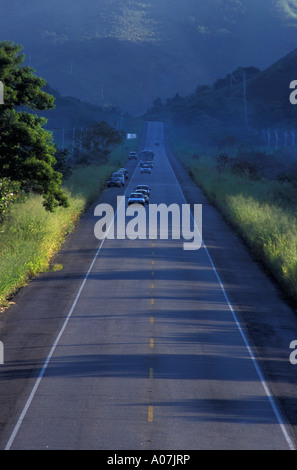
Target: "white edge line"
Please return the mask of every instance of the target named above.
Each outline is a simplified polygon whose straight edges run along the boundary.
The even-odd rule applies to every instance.
[[[287,430],[283,419],[280,414],[280,412],[272,394],[269,389],[256,358],[253,354],[250,346],[246,336],[241,326],[234,309],[229,299],[222,281],[218,273],[214,263],[210,254],[202,238],[202,234],[201,234],[202,245],[206,252],[221,288],[222,291],[229,308],[233,316],[235,322],[240,332],[258,375],[267,396],[283,433],[286,440],[289,446],[290,450],[295,450],[295,446]],[[181,194],[186,204],[187,202],[168,157],[165,149],[165,153],[171,170],[178,185]],[[191,211],[191,217],[198,231],[199,231],[192,214]]]
[[[46,370],[51,359],[67,325],[71,317],[92,269],[96,261],[111,227],[115,220],[119,206],[115,212],[114,217],[107,230],[104,237],[101,242],[82,283],[80,287],[69,312],[67,316],[45,361],[37,379],[22,411],[15,426],[11,435],[4,449],[5,451],[10,449],[17,434],[21,426],[27,412],[33,399]],[[138,162],[130,179],[130,181],[124,193],[124,197],[127,192],[139,164]],[[122,198],[120,205],[124,200]]]

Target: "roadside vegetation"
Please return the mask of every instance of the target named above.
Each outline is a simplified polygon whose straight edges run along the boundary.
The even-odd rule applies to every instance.
[[[63,267],[52,263],[53,256],[61,247],[67,235],[72,232],[80,218],[88,207],[98,196],[111,172],[123,165],[126,159],[126,155],[120,146],[114,149],[108,163],[100,165],[92,164],[78,166],[73,169],[70,176],[65,179],[62,188],[70,202],[67,208],[58,207],[54,212],[47,211],[43,204],[42,196],[32,192],[11,205],[0,226],[0,309],[9,305],[9,301],[19,288],[25,285],[33,277],[44,271],[62,269]]]
[[[284,171],[282,163],[290,161],[290,156],[283,149],[268,155],[265,151],[234,149],[228,153],[213,149],[204,150],[175,141],[174,146],[174,152],[184,164],[193,178],[209,199],[219,209],[226,219],[236,230],[244,240],[256,259],[261,262],[272,275],[278,283],[287,297],[292,301],[297,302],[297,192],[297,171],[293,162],[289,172]]]
[[[22,46],[4,40],[0,44],[0,78],[4,86],[4,103],[0,107],[0,126],[1,130],[0,153],[0,311],[9,305],[10,300],[20,287],[24,286],[32,277],[44,271],[61,269],[64,267],[52,264],[53,255],[58,251],[66,237],[74,228],[78,220],[92,202],[97,198],[107,179],[113,171],[124,165],[130,150],[134,150],[138,143],[126,141],[124,131],[117,129],[103,119],[89,123],[84,128],[79,141],[70,148],[58,149],[52,132],[44,128],[48,121],[40,113],[54,109],[55,103],[54,97],[42,89],[46,86],[46,81],[35,75],[35,70],[30,67],[23,66],[24,56],[21,52]],[[129,116],[124,116],[128,126],[135,126],[140,135],[141,120],[132,120]],[[105,114],[110,117],[110,111]]]

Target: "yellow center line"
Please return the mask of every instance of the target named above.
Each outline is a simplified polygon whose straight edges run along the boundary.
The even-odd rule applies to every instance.
[[[152,422],[153,420],[153,406],[149,405],[151,406],[148,406],[148,422]]]
[[[152,379],[153,379],[153,368],[150,368],[149,371],[149,378]]]
[[[152,297],[151,301],[151,305],[155,304],[154,303],[154,299]]]
[[[152,338],[150,338],[150,348],[153,348],[154,346],[154,339]]]
[[[153,324],[154,322],[154,317],[150,317],[150,324]]]

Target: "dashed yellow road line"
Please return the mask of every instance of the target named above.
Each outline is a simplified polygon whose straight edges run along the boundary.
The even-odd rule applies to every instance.
[[[153,422],[153,406],[149,405],[151,406],[148,406],[148,422]]]
[[[153,324],[154,322],[154,317],[151,316],[150,319],[150,324]]]
[[[152,298],[151,301],[151,305],[155,304],[154,303],[154,298]]]
[[[153,368],[150,368],[149,371],[149,378],[152,379],[153,379]]]
[[[154,339],[152,338],[150,338],[150,348],[153,348],[154,346]]]

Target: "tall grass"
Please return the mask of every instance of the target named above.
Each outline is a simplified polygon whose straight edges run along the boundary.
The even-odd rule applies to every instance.
[[[34,276],[51,268],[51,261],[53,256],[60,248],[67,234],[73,230],[77,221],[89,205],[99,194],[106,179],[123,161],[123,155],[116,152],[111,158],[109,164],[100,166],[94,165],[83,167],[77,167],[69,178],[64,182],[64,188],[70,199],[70,208],[59,208],[53,213],[46,212],[42,204],[42,196],[31,194],[26,202],[14,205],[9,215],[0,226],[0,307],[8,305],[8,300],[19,288],[23,286]]]
[[[284,291],[292,300],[297,301],[297,215],[295,202],[297,197],[296,190],[291,185],[262,179],[256,180],[246,176],[239,176],[229,171],[218,172],[216,168],[216,160],[211,157],[192,158],[189,152],[183,153],[180,149],[177,153],[197,183],[204,191],[211,201],[217,206],[227,219],[244,239],[256,258],[262,262],[278,282]]]

